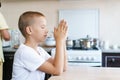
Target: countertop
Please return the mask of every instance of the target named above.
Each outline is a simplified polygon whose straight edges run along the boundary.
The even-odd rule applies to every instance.
[[[103,53],[120,53],[120,49],[115,50],[111,49],[105,50],[106,49],[101,49]],[[2,49],[4,50],[2,51],[7,52],[15,52],[17,49],[11,47],[7,47]],[[46,46],[42,46],[42,48],[43,48],[48,52],[52,51],[50,50],[56,47],[52,46],[54,47]]]
[[[102,49],[102,52],[105,53],[120,53],[120,49],[106,49],[108,50]]]
[[[120,80],[120,68],[116,68],[102,67],[79,67],[76,66],[72,67],[68,67],[68,70],[59,76],[53,76],[48,79],[49,80]]]
[[[3,48],[3,52],[15,52],[17,49],[10,47],[5,47],[7,48]]]
[[[5,48],[3,48],[3,52],[14,52],[18,49],[17,48],[7,47]],[[42,48],[43,48],[48,52],[52,51],[50,50],[56,47],[52,46],[54,47],[45,46],[42,46]]]

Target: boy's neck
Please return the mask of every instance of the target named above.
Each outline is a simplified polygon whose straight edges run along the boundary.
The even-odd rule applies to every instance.
[[[33,42],[32,42],[26,40],[24,44],[36,50],[37,50],[38,44]]]

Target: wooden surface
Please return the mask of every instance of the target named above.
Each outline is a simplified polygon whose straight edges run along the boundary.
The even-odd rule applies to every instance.
[[[53,76],[48,79],[49,80],[120,80],[120,68],[114,68],[100,67],[69,67],[68,70],[59,76]]]

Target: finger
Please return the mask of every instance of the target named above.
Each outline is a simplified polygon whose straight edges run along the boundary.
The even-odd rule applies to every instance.
[[[54,38],[56,33],[56,28],[54,26]]]
[[[67,25],[64,31],[66,34],[68,31],[68,27]]]
[[[62,20],[61,19],[58,29],[61,30],[62,30],[64,26],[64,22],[66,21]]]
[[[61,20],[58,27],[62,26],[63,20]]]
[[[55,26],[54,29],[54,34],[56,32],[57,28]]]
[[[65,20],[62,26],[62,30],[65,31],[66,31],[67,23]]]
[[[67,23],[65,20],[62,28],[63,28],[64,31],[66,29]]]

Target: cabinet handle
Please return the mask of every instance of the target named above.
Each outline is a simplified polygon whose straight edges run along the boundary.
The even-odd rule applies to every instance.
[[[112,62],[115,62],[115,60],[116,59],[112,58]]]
[[[14,59],[12,58],[14,57],[9,57],[10,60]]]

